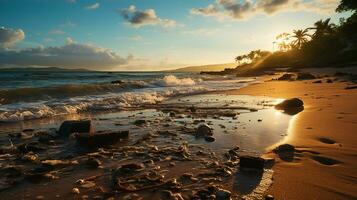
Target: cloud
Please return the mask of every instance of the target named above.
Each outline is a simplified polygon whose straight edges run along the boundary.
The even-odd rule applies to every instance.
[[[164,27],[174,27],[177,25],[176,21],[169,19],[163,19],[157,16],[155,10],[153,9],[141,10],[137,10],[135,6],[131,4],[128,8],[119,10],[119,14],[131,25],[135,27],[140,27],[148,25],[160,25]]]
[[[329,13],[333,12],[336,7],[338,2],[335,0],[276,0],[259,0],[255,1],[249,0],[243,0],[239,1],[235,0],[216,0],[215,4],[210,4],[206,7],[200,8],[195,8],[191,9],[191,14],[205,16],[217,17],[219,19],[228,18],[236,20],[243,20],[256,15],[260,14],[271,15],[280,12],[285,12],[290,10],[295,11],[301,10],[306,11],[322,13]]]
[[[52,29],[54,30],[50,30],[49,33],[50,34],[57,35],[61,35],[65,34],[65,31],[58,29]]]
[[[138,35],[134,35],[128,38],[131,40],[134,41],[139,41],[143,39],[142,36]]]
[[[0,27],[0,48],[6,48],[10,47],[16,43],[25,39],[25,34],[23,30],[21,29],[19,29],[15,30],[10,28]]]
[[[83,68],[100,70],[109,69],[113,69],[118,66],[128,64],[133,58],[132,54],[126,58],[120,56],[116,53],[109,49],[104,48],[89,44],[81,44],[74,41],[70,38],[66,38],[66,44],[62,46],[55,46],[30,48],[18,50],[0,50],[0,66],[49,66],[71,68]]]
[[[89,5],[85,7],[85,9],[90,10],[94,10],[99,8],[100,6],[100,4],[99,3],[96,3]]]

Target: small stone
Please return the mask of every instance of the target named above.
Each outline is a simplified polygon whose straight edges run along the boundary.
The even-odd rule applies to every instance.
[[[90,133],[91,129],[91,121],[89,120],[69,120],[63,122],[60,127],[58,133],[61,136],[68,136],[72,133]]]
[[[269,194],[265,196],[265,200],[274,200],[274,197],[271,195]]]
[[[142,126],[142,125],[146,124],[146,120],[142,119],[138,119],[140,120],[136,120],[134,123],[134,125],[138,126]]]
[[[295,151],[295,147],[293,145],[287,144],[283,144],[279,146],[274,149],[273,152],[278,153],[293,152]]]
[[[259,122],[260,122],[264,121],[261,119],[256,120]]]
[[[80,190],[77,188],[73,188],[72,191],[73,194],[80,194]]]
[[[284,110],[293,108],[302,107],[304,105],[303,101],[297,98],[291,98],[293,99],[289,99],[285,100],[282,102],[276,105],[275,107],[278,109]]]

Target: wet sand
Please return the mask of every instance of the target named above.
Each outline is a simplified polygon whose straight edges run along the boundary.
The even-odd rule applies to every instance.
[[[332,83],[326,83],[327,79],[321,79],[323,83],[312,83],[317,80],[299,81],[268,81],[272,77],[266,77],[264,82],[251,85],[242,89],[225,92],[225,94],[238,95],[250,95],[265,96],[279,98],[290,98],[297,97],[303,100],[305,105],[304,111],[298,114],[291,122],[288,132],[288,136],[280,143],[288,143],[294,145],[299,152],[295,152],[293,161],[284,161],[280,159],[274,153],[267,153],[267,156],[276,157],[277,161],[273,168],[274,170],[274,182],[269,192],[277,199],[357,199],[357,137],[356,133],[357,127],[357,89],[344,89],[352,83],[335,81]]]
[[[266,148],[284,139],[292,117],[272,108],[281,99],[242,95],[225,95],[202,94],[171,99],[158,105],[148,105],[138,109],[115,112],[60,116],[56,117],[1,125],[1,141],[2,147],[0,160],[1,174],[0,182],[2,199],[103,199],[111,198],[124,199],[176,199],[182,197],[186,199],[199,198],[204,199],[211,195],[227,195],[227,190],[232,198],[263,199],[272,181],[273,172],[268,165],[263,171],[245,172],[239,168],[240,157],[245,155],[258,156],[262,155]],[[129,138],[122,140],[116,144],[93,149],[89,149],[78,145],[73,137],[65,138],[57,137],[56,131],[64,120],[76,120],[79,119],[91,119],[95,131],[120,131],[129,130]],[[208,124],[213,130],[213,141],[209,141],[203,137],[196,137],[197,127],[203,123]],[[131,163],[131,168],[122,172],[121,167]],[[19,148],[24,144],[30,144],[31,149]],[[72,192],[77,187],[79,194]]]

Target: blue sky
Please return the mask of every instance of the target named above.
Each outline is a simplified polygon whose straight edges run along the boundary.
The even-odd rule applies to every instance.
[[[317,20],[332,17],[332,22],[338,22],[338,18],[346,15],[333,13],[338,0],[285,0],[281,1],[273,0],[216,0],[121,0],[0,0],[0,25],[8,35],[21,29],[25,36],[6,45],[6,51],[19,51],[30,48],[40,48],[42,53],[47,53],[48,47],[59,47],[56,52],[66,50],[59,48],[71,43],[71,53],[77,49],[85,50],[89,47],[91,53],[97,52],[97,47],[106,57],[109,51],[115,55],[115,60],[108,62],[103,62],[103,66],[89,66],[88,68],[116,70],[152,70],[167,69],[182,66],[233,62],[236,55],[256,49],[271,50],[274,39],[277,34],[311,26]],[[68,67],[86,67],[86,63],[76,64],[68,62],[63,63],[48,61],[49,65]],[[243,11],[237,8],[247,2],[251,4],[251,8]],[[47,65],[46,63],[36,62],[32,63],[28,58],[29,65]],[[14,65],[26,65],[26,63],[14,63]],[[206,9],[211,6],[215,11]],[[130,16],[126,18],[124,12]],[[81,61],[86,62],[85,57]],[[100,65],[99,61],[96,65]]]

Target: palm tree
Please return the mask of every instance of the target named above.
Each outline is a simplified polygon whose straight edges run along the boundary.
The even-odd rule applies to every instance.
[[[330,25],[330,18],[329,18],[325,20],[320,20],[316,22],[315,21],[314,27],[310,28],[315,30],[315,33],[313,34],[313,38],[320,38],[322,36],[333,33],[336,25],[331,23]]]
[[[293,33],[292,38],[296,38],[295,39],[292,43],[292,45],[298,49],[300,49],[304,43],[305,43],[309,40],[308,39],[307,37],[311,36],[308,34],[308,29],[297,29],[299,30],[294,30]]]

